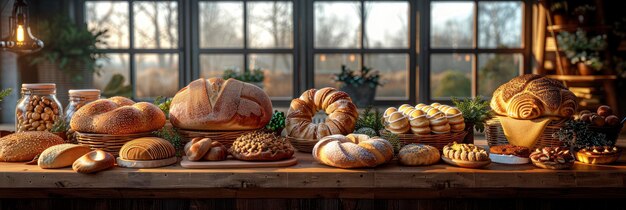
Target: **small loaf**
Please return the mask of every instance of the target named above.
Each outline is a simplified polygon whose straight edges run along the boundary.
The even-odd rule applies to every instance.
[[[228,155],[228,151],[225,146],[223,146],[220,142],[211,140],[210,138],[204,138],[198,137],[193,139],[185,145],[184,150],[188,160],[193,161],[207,160],[210,161],[217,161],[226,160]]]
[[[135,103],[134,101],[123,97],[113,97],[109,99],[102,99],[89,103],[78,110],[72,117],[70,124],[72,130],[80,132],[104,134],[129,134],[147,132],[153,131],[162,128],[165,124],[166,119],[164,113],[156,106],[150,103],[144,102]]]
[[[60,144],[51,147],[43,151],[40,156],[38,160],[38,166],[43,169],[63,168],[64,167],[71,166],[77,159],[91,151],[89,147],[84,145],[68,144]]]
[[[431,165],[437,163],[440,159],[440,153],[438,149],[432,146],[421,144],[410,144],[405,146],[400,150],[398,154],[398,158],[401,164],[405,165],[414,166],[427,165]]]
[[[314,147],[312,152],[315,159],[322,164],[340,168],[351,168],[374,167],[387,162],[393,158],[394,154],[393,146],[386,140],[379,137],[372,137],[362,134],[350,134],[345,136],[339,134],[323,137]]]
[[[115,163],[115,158],[111,154],[98,149],[90,152],[82,156],[75,161],[72,165],[73,170],[79,173],[93,173],[107,169],[113,167]]]
[[[176,151],[173,145],[168,141],[160,138],[154,137],[143,137],[128,142],[124,144],[120,150],[119,155],[122,158],[126,160],[158,160],[170,158],[176,156]]]
[[[49,147],[64,143],[63,139],[56,135],[45,131],[30,131],[26,132],[21,132],[13,134],[0,138],[0,161],[5,162],[20,162],[31,161],[39,154]]]

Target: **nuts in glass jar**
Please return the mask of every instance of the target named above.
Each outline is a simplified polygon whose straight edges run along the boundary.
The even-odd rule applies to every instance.
[[[18,132],[29,131],[40,131],[49,130],[57,119],[59,118],[59,112],[60,114],[59,106],[54,100],[47,96],[43,96],[33,95],[31,99],[27,104],[25,108],[25,114],[21,109],[16,112],[18,123]]]

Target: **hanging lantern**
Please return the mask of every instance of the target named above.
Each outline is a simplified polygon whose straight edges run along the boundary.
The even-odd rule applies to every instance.
[[[40,40],[32,35],[29,24],[29,19],[28,6],[25,0],[16,0],[13,7],[12,15],[9,20],[9,25],[10,33],[8,37],[3,38],[0,42],[0,48],[6,50],[12,51],[18,53],[28,53],[35,52],[39,50],[44,47],[44,43]]]

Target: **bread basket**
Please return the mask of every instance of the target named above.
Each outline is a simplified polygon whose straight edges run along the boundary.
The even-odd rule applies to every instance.
[[[554,120],[549,123],[548,124],[539,138],[535,144],[532,149],[540,148],[550,146],[563,146],[564,144],[557,137],[553,137],[553,134],[557,132],[564,126],[567,119],[563,119],[561,120]],[[489,146],[502,145],[509,144],[508,140],[507,140],[500,122],[497,118],[493,118],[485,122],[485,136]]]
[[[626,120],[626,118],[623,118],[620,123],[614,126],[596,126],[590,125],[588,126],[589,130],[604,134],[606,135],[606,140],[610,142],[612,144],[609,146],[614,146]]]
[[[286,138],[292,145],[295,148],[300,152],[309,153],[311,153],[314,147],[317,143],[320,140],[314,139],[304,139],[288,136],[286,136]]]
[[[121,148],[125,143],[138,138],[144,137],[148,137],[155,136],[151,133],[153,132],[149,132],[130,134],[113,135],[109,134],[101,134],[87,133],[75,132],[76,139],[79,144],[88,146],[92,149],[100,149],[106,152],[108,152],[117,157]]]
[[[465,130],[461,132],[453,132],[441,134],[430,134],[426,135],[410,134],[396,134],[403,145],[414,143],[424,144],[432,146],[440,150],[445,146],[450,143],[455,142],[462,142],[469,131]],[[389,131],[384,129],[379,132],[383,136],[389,134]]]
[[[205,138],[209,138],[213,140],[218,141],[223,144],[226,148],[230,148],[230,147],[237,138],[243,135],[251,132],[256,131],[256,129],[250,130],[244,130],[222,131],[200,131],[190,130],[178,129],[179,134],[183,137],[184,144],[190,141],[194,138],[200,137]]]

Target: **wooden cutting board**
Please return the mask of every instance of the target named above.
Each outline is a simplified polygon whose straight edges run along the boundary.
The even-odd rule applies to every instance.
[[[206,169],[213,169],[236,168],[253,168],[276,167],[284,167],[291,166],[297,164],[297,160],[295,156],[289,159],[278,161],[243,161],[234,159],[230,156],[229,159],[222,161],[189,161],[185,155],[181,161],[180,165],[185,168]]]

